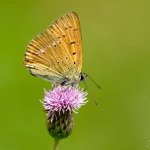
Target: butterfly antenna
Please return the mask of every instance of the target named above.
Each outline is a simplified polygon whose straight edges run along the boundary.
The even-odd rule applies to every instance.
[[[98,89],[101,89],[101,86],[97,84],[97,83],[92,77],[88,75],[89,79],[93,82]]]
[[[86,91],[88,87],[85,81],[86,80],[83,81],[85,86],[84,91]]]
[[[97,100],[94,100],[96,106],[100,105],[99,104]]]

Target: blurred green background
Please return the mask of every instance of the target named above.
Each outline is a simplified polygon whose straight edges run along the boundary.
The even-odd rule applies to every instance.
[[[62,140],[59,146],[60,150],[127,150],[146,150],[150,149],[150,74],[150,2],[147,0],[140,1],[140,0],[121,1],[113,0],[91,0],[93,1],[79,0],[74,1],[66,0],[61,1],[59,0],[28,0],[24,1],[16,0],[1,0],[0,3],[0,58],[0,98],[1,102],[0,107],[0,150],[50,150],[53,144],[53,140],[49,135],[46,128],[45,119],[45,115],[41,104],[39,100],[43,98],[43,88],[50,89],[50,83],[38,78],[32,77],[23,66],[22,63],[27,44],[35,36],[46,29],[52,22],[62,15],[69,11],[76,11],[80,18],[81,24],[83,42],[84,56],[84,62],[83,71],[92,76],[101,86],[102,90],[97,89],[90,80],[87,80],[89,97],[88,95],[89,103],[80,109],[78,115],[74,114],[74,119],[75,123],[72,135],[66,139]],[[94,100],[98,100],[99,106],[95,105]]]

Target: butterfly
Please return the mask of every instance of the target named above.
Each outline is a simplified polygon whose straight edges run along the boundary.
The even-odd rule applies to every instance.
[[[78,84],[78,82],[84,80],[87,76],[86,74],[81,72],[82,66],[82,46],[81,35],[80,22],[78,17],[76,13],[74,12],[68,12],[68,13],[64,15],[54,22],[51,26],[47,28],[47,30],[36,37],[28,44],[27,49],[25,53],[24,64],[29,70],[30,73],[35,76],[43,78],[47,80],[49,80],[55,85],[69,85],[74,86]]]

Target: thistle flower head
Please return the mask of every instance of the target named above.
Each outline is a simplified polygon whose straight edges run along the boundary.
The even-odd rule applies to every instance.
[[[76,112],[79,108],[87,102],[86,99],[87,93],[77,87],[65,86],[59,86],[48,92],[46,90],[45,95],[45,97],[43,102],[44,108],[47,112],[47,113],[52,115],[52,120],[55,116],[56,111],[57,113],[69,111],[72,112],[72,111]]]
[[[58,86],[60,87],[56,87],[52,90],[48,92],[46,90],[43,104],[44,108],[47,114],[47,125],[49,133],[56,139],[60,139],[65,138],[71,133],[73,126],[73,122],[72,111],[76,112],[79,108],[87,102],[86,99],[87,93],[77,87],[65,86]]]

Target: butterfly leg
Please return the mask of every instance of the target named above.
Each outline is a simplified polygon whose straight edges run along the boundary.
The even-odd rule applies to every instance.
[[[56,87],[56,83],[53,83],[52,86],[52,90]]]

